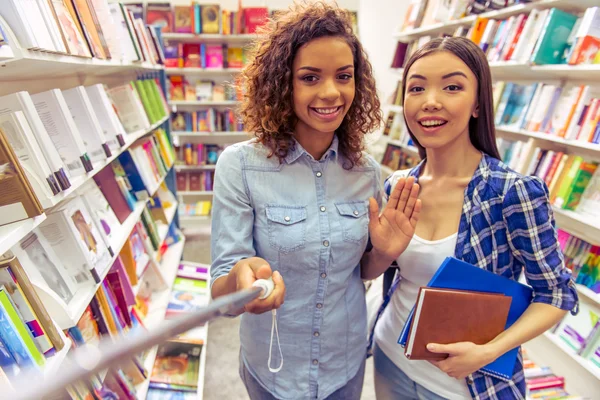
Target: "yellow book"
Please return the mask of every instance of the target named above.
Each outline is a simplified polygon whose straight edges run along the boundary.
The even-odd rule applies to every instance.
[[[106,323],[111,336],[115,336],[119,333],[112,315],[108,301],[104,292],[102,284],[96,293],[96,298],[100,306],[101,312],[104,319]]]

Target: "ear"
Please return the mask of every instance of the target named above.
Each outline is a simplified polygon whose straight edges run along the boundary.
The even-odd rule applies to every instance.
[[[474,118],[478,118],[479,114],[479,104],[476,104],[476,105],[472,113],[472,117]]]

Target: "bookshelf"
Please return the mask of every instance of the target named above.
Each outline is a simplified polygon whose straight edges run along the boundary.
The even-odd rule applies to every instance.
[[[16,222],[6,225],[0,226],[0,255],[7,252],[23,238],[38,226],[47,218],[45,213],[43,215],[21,221]]]
[[[235,106],[239,104],[239,101],[234,100],[214,101],[207,101],[199,100],[195,101],[191,100],[180,100],[176,101],[170,101],[169,105],[182,107],[189,106],[195,107],[199,106],[204,107],[222,107]]]
[[[199,170],[208,171],[215,171],[216,169],[216,165],[176,165],[175,168],[176,171],[195,171]]]
[[[568,11],[581,11],[594,6],[598,5],[597,0],[578,0],[577,2],[570,0],[542,0],[529,3],[518,4],[499,10],[479,14],[478,16],[482,18],[501,19],[527,12],[537,8],[541,10],[556,7]],[[452,33],[457,27],[472,25],[476,21],[476,16],[472,15],[460,19],[432,25],[402,32],[395,33],[394,36],[399,42],[408,42],[423,36],[444,33]]]
[[[87,58],[26,49],[21,46],[15,35],[3,18],[0,15],[0,24],[8,39],[8,44],[2,46],[2,53],[0,53],[0,82],[7,82],[18,80],[29,79],[33,76],[45,79],[70,77],[79,74],[87,76],[102,76],[127,72],[144,71],[154,71],[163,69],[161,65],[154,65],[147,62],[134,63],[122,62],[118,60],[102,60],[94,58]]]
[[[554,373],[565,377],[568,391],[589,398],[596,398],[600,390],[600,368],[576,353],[553,332],[549,331],[524,345],[529,357],[538,364],[550,366]],[[502,61],[489,63],[493,80],[529,84],[539,82],[566,87],[570,84],[586,85],[597,88],[600,83],[600,64],[580,65],[557,64],[553,65],[533,65],[527,62]],[[479,18],[502,20],[521,14],[528,14],[532,9],[541,10],[556,8],[581,15],[588,8],[600,5],[597,0],[584,0],[575,2],[568,0],[540,0],[515,5],[506,8],[436,24],[394,33],[394,38],[403,43],[409,43],[427,36],[435,37],[443,33],[452,35],[460,27],[470,28]],[[508,125],[497,125],[496,130],[498,138],[514,141],[528,142],[536,148],[580,156],[586,161],[600,162],[600,145],[580,140],[569,140],[543,132],[535,132]],[[554,217],[558,228],[595,246],[600,245],[600,220],[572,211],[553,206]],[[576,284],[580,302],[597,310],[600,309],[600,295],[581,284]],[[402,147],[409,155],[416,155],[415,149],[405,145],[405,141],[391,140],[387,143]],[[402,107],[397,105],[386,105],[386,110],[398,113],[402,111]],[[389,176],[393,171],[386,167],[381,169],[384,177]],[[392,72],[400,76],[404,72],[403,68],[392,68]],[[592,92],[591,97],[597,97],[597,92]],[[490,47],[495,46],[495,42],[491,42]]]

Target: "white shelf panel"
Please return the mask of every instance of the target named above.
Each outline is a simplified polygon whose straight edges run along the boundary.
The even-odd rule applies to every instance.
[[[176,165],[175,168],[176,171],[196,171],[200,170],[209,171],[213,171],[216,169],[216,165]]]
[[[58,374],[60,368],[62,364],[65,360],[72,346],[72,342],[71,339],[67,338],[62,331],[59,331],[59,334],[63,340],[64,344],[64,347],[52,357],[51,357],[46,360],[46,364],[44,368],[44,378],[48,379]]]
[[[174,136],[183,137],[206,137],[210,138],[225,137],[234,137],[241,136],[239,137],[249,138],[249,134],[245,132],[241,131],[225,132],[227,131],[213,132],[198,132],[178,131],[174,131],[170,133]]]
[[[94,169],[86,174],[84,178],[77,181],[68,189],[59,193],[50,200],[54,207],[63,201],[72,194],[76,192],[86,181],[93,178],[96,174],[113,161],[122,153],[128,149],[134,142],[156,129],[165,122],[167,121],[168,117],[165,117],[155,124],[152,125],[149,129],[130,134],[126,137],[127,141],[116,153],[102,162],[94,164]]]
[[[207,76],[222,75],[229,75],[241,73],[242,69],[240,68],[203,68],[185,67],[183,68],[165,68],[166,75],[203,75]]]
[[[570,234],[590,243],[593,245],[600,245],[600,221],[596,220],[590,220],[590,218],[576,212],[553,207],[554,214],[558,228],[562,229]]]
[[[226,35],[216,34],[200,34],[198,35],[190,33],[163,33],[162,36],[166,41],[173,41],[189,43],[246,43],[255,39],[259,35],[255,34]]]
[[[569,392],[578,395],[587,397],[594,400],[600,392],[600,368],[597,368],[587,360],[576,354],[569,348],[555,335],[549,332],[543,334],[524,345],[530,358],[537,364],[544,366],[549,366],[553,371],[557,375],[566,377],[566,387]]]
[[[213,196],[213,191],[178,191],[177,193],[178,195],[183,197],[186,196]]]
[[[44,221],[47,217],[45,213],[38,216],[24,220],[1,226],[0,227],[0,256],[8,251],[24,237]]]
[[[138,201],[135,206],[134,209],[121,226],[121,231],[111,241],[111,247],[114,253],[118,254],[125,244],[129,237],[133,229],[139,220],[146,206],[147,201]]]
[[[169,101],[170,106],[177,106],[181,107],[190,106],[218,107],[235,106],[241,102],[235,100],[215,101],[205,101],[197,100],[199,101],[181,100],[176,101]]]
[[[203,398],[204,382],[205,378],[206,364],[207,342],[207,334],[206,332],[204,343],[202,347],[202,353],[200,359],[199,375],[198,379],[197,390],[197,395],[196,400],[202,400]],[[208,322],[205,326],[207,333],[208,329]]]
[[[578,294],[580,295],[580,300],[582,295],[583,296],[593,302],[597,303],[598,306],[600,306],[600,294],[596,293],[587,287],[580,284],[577,284],[576,286]]]
[[[600,82],[600,65],[577,65],[573,66],[564,64],[558,65],[541,65],[537,66],[512,62],[495,62],[490,64],[493,79],[498,80],[524,80],[543,81],[566,80],[576,80],[588,82]]]
[[[150,197],[153,197],[156,193],[162,184],[165,180],[171,169],[170,167],[166,172],[161,178],[155,186],[147,190]]]
[[[536,2],[519,4],[499,10],[479,14],[479,17],[494,19],[504,19],[516,15],[527,12],[533,9],[546,9],[554,7],[569,11],[582,11],[590,7],[597,6],[598,0],[580,0],[576,1],[570,0],[542,0]],[[405,42],[411,41],[421,36],[430,35],[436,35],[443,32],[452,33],[458,26],[471,25],[476,20],[476,16],[468,16],[458,20],[449,21],[394,34],[394,36],[398,41]]]
[[[150,350],[145,359],[143,363],[144,367],[150,375],[157,355],[158,346],[155,346]],[[147,394],[149,387],[149,379],[146,379],[145,381],[139,384],[136,388],[136,398],[140,400],[146,399]]]
[[[171,133],[176,141],[177,140],[181,143],[199,143],[222,144],[226,144],[235,143],[248,140],[252,138],[252,136],[245,132],[196,132],[176,131]]]
[[[594,159],[600,161],[600,144],[596,144],[587,142],[573,140],[569,140],[546,133],[540,132],[535,132],[518,129],[510,126],[496,126],[496,130],[499,136],[506,137],[513,140],[527,141],[532,138],[541,141],[547,142],[552,148],[559,149],[564,152],[570,154],[575,154]]]

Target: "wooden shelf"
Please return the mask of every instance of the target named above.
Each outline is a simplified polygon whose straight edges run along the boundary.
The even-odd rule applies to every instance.
[[[542,0],[534,2],[519,4],[505,8],[480,14],[478,16],[482,18],[497,19],[504,19],[511,16],[529,12],[534,9],[546,9],[554,7],[569,11],[582,11],[590,7],[597,6],[598,0],[580,0],[576,1],[570,0]],[[477,16],[471,15],[461,19],[449,21],[402,32],[399,32],[393,35],[398,41],[405,42],[409,42],[422,36],[431,35],[436,35],[440,33],[452,33],[457,27],[464,26],[471,26],[475,21]]]
[[[198,35],[190,33],[163,33],[162,38],[166,41],[174,41],[186,43],[246,43],[252,41],[259,36],[256,34],[224,35],[220,34],[198,34]]]

